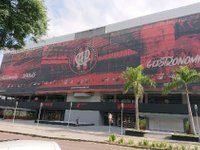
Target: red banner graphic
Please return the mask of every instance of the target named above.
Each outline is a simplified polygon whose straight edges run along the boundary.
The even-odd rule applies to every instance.
[[[5,54],[0,72],[0,90],[5,92],[6,94],[35,93],[49,93],[72,92],[91,92],[99,91],[103,92],[108,91],[122,91],[123,81],[121,74],[127,67],[135,67],[141,64],[145,66],[145,73],[151,76],[158,84],[158,91],[162,85],[162,84],[171,80],[172,74],[172,70],[180,66],[184,66],[186,65],[199,71],[200,67],[200,14],[193,15],[180,18],[163,21],[146,25],[140,27],[127,29],[90,38],[73,40],[44,46],[43,47],[15,54]],[[197,90],[200,90],[200,85],[195,85],[190,88]]]

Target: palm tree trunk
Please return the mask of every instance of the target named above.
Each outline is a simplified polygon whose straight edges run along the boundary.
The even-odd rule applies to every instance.
[[[138,102],[138,98],[139,97],[135,96],[135,128],[136,130],[140,130],[139,123],[139,111]]]
[[[187,99],[188,107],[189,119],[191,130],[192,133],[196,135],[196,131],[193,118],[191,107],[189,97],[187,85],[185,84],[186,95]]]

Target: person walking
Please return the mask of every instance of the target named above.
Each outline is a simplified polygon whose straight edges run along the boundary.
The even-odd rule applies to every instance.
[[[78,128],[79,124],[79,116],[76,120],[76,125]]]

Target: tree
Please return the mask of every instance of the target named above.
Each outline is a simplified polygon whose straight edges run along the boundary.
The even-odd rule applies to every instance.
[[[12,48],[17,49],[21,48],[25,45],[25,41],[27,38],[36,42],[41,36],[46,34],[47,28],[47,14],[45,6],[43,0],[1,0],[0,3],[0,49],[4,49],[6,48],[10,49]]]
[[[196,134],[196,132],[194,124],[194,120],[193,120],[191,108],[190,103],[189,96],[188,85],[192,83],[199,82],[200,82],[200,75],[196,70],[190,69],[186,66],[181,66],[180,68],[175,70],[174,75],[171,82],[167,83],[164,84],[164,93],[168,94],[169,93],[173,90],[182,88],[183,87],[186,94],[188,110],[189,116],[189,120],[192,133]]]
[[[135,128],[138,130],[140,129],[139,124],[139,114],[138,101],[139,99],[143,99],[144,89],[143,85],[148,85],[152,87],[154,87],[156,83],[147,76],[143,74],[144,67],[141,65],[137,67],[136,68],[128,67],[122,74],[123,79],[125,80],[124,87],[124,92],[126,93],[130,90],[128,89],[133,89],[135,100],[135,124],[136,124]]]

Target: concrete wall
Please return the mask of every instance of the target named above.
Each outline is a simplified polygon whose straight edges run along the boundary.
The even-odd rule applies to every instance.
[[[70,102],[100,102],[101,98],[101,94],[99,93],[92,93],[92,95],[88,97],[74,97],[74,93],[69,93],[67,96],[67,101]]]
[[[109,25],[106,26],[106,33],[108,33],[124,29],[140,26],[147,24],[154,23],[160,21],[176,18],[189,15],[191,14],[195,14],[200,12],[200,3],[195,3],[197,4],[194,4],[182,7],[177,8],[164,11],[149,15],[136,18],[121,22]]]
[[[177,114],[172,114],[150,113],[140,113],[140,116],[148,118],[149,122],[149,130],[163,131],[172,132],[184,132],[184,118],[185,120],[188,116],[187,115]]]
[[[76,123],[76,119],[79,118],[79,123],[86,123],[90,124],[92,123],[96,125],[103,125],[103,120],[99,111],[94,111],[78,110],[71,110],[70,119],[69,123],[70,122],[72,122]],[[69,114],[69,110],[66,110],[65,113],[64,121],[68,121]]]
[[[88,38],[100,35],[105,34],[105,27],[101,27],[99,28],[93,29],[81,32],[77,33],[75,33],[75,39]]]
[[[200,134],[200,117],[195,117],[194,116],[194,121],[196,132]],[[196,119],[198,118],[198,120]]]
[[[184,126],[183,119],[177,118],[149,118],[149,129],[152,130],[162,131],[173,132],[171,131],[180,132],[184,132]]]

